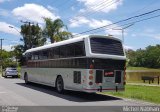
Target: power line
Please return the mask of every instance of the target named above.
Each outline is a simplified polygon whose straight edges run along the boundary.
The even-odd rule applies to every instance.
[[[149,20],[155,18],[160,17],[160,13],[159,15],[157,15],[150,17],[139,20],[129,23],[123,25],[123,26],[129,24],[134,24],[144,21]],[[102,32],[104,29],[100,31],[95,31],[90,34],[93,34],[98,32]],[[112,28],[107,28],[109,30]],[[74,36],[74,35],[73,34],[73,36]]]
[[[144,21],[155,18],[160,17],[160,13],[159,15],[157,15],[150,17],[139,20],[138,20],[133,23],[136,23]]]
[[[106,8],[120,1],[120,0],[116,0],[116,1],[110,1],[110,2],[107,2],[107,4],[103,3],[99,4],[103,6],[100,6],[99,8],[96,8],[95,9],[94,8],[92,10],[88,10],[88,12],[86,10],[85,13],[80,14],[75,16],[75,17],[78,17],[78,16],[86,16],[87,18],[89,16],[95,14],[95,12],[91,12],[92,10],[95,10],[96,12],[99,12],[101,10],[105,8]],[[72,19],[73,21],[75,21],[75,22],[79,20],[77,18]],[[91,12],[90,14],[89,12]],[[74,23],[74,22],[71,22]],[[108,5],[107,4],[108,4]],[[98,6],[97,7],[98,7]]]
[[[103,28],[113,25],[119,23],[123,22],[136,18],[150,14],[156,12],[160,10],[160,9],[157,9],[150,11],[142,14],[130,17],[126,19],[121,20],[110,24],[106,25],[96,28],[82,32],[78,34],[72,36],[75,36],[81,34],[82,34],[93,31]]]
[[[112,1],[106,2],[109,0],[104,0],[95,6],[90,7],[89,9],[85,10],[86,11],[76,15],[75,14],[75,18],[72,19],[72,21],[75,21],[75,22],[78,21],[78,19],[76,17],[83,16],[89,16],[95,13],[95,10],[97,12],[112,5],[117,2],[119,2],[119,0]],[[70,21],[68,20],[72,17],[70,17],[66,18],[67,21]],[[94,13],[93,11],[94,9]],[[71,22],[73,23],[75,23],[73,22]],[[107,4],[108,4],[108,5],[107,6]],[[102,8],[102,6],[103,6],[103,7]],[[98,10],[97,11],[97,9],[98,9]]]
[[[140,12],[145,9],[149,7],[159,1],[157,0],[153,0],[153,1],[143,7],[139,9],[134,12],[130,13],[133,15],[138,12]]]
[[[154,4],[154,3],[158,1],[155,0],[153,1],[147,5],[140,9],[134,12],[133,13],[132,15],[137,12],[139,12],[144,9],[145,9],[150,6]],[[87,15],[85,16],[87,17],[95,13],[96,12],[88,13],[87,12],[87,11],[85,11],[87,14],[83,13],[76,16],[78,17],[79,16]],[[72,21],[73,24],[75,22],[78,21],[78,18],[73,18]],[[115,1],[116,2],[111,1],[114,2],[110,4],[107,6],[108,8],[108,6],[112,5],[117,2],[119,2],[119,0]],[[101,9],[99,10],[95,10],[98,12],[103,9],[106,8],[106,7],[101,7]],[[99,4],[100,5],[102,4],[105,3],[104,1]],[[88,12],[91,12],[91,10],[87,10],[89,11]],[[96,6],[98,7],[100,6]],[[98,9],[99,8],[97,8],[97,9]]]

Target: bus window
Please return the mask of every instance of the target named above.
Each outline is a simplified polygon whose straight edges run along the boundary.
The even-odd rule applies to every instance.
[[[90,39],[91,45],[91,49],[92,53],[104,54],[117,55],[124,56],[123,48],[121,42],[114,39],[102,38],[95,37]]]
[[[56,47],[54,50],[54,58],[59,58],[59,50],[60,52],[59,47]]]
[[[67,46],[66,47],[67,55],[66,53],[67,57],[74,57],[74,44],[71,44]]]
[[[48,54],[49,54],[48,50],[44,50],[44,51],[39,52],[39,59],[43,60],[44,59],[48,59]]]
[[[61,46],[60,49],[60,58],[65,58],[66,56],[66,46]]]
[[[74,46],[75,50],[75,57],[82,56],[86,55],[85,54],[84,47],[84,43],[82,42],[78,42],[80,43],[76,43]]]

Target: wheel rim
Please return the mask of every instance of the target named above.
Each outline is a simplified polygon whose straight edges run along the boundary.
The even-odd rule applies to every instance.
[[[28,82],[28,78],[26,74],[24,78],[26,83]]]
[[[58,77],[57,84],[57,89],[59,92],[63,90],[63,81],[59,78]]]

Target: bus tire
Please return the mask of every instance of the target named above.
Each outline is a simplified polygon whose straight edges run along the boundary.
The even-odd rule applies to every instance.
[[[56,89],[58,93],[62,94],[64,91],[64,85],[63,78],[60,76],[58,76],[56,80]]]
[[[28,84],[29,83],[28,78],[27,72],[25,72],[24,75],[24,79],[26,84]]]

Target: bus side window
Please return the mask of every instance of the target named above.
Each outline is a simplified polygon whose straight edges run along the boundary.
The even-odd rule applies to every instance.
[[[75,57],[80,56],[84,56],[85,54],[84,46],[84,42],[78,42],[80,43],[76,43],[74,46],[75,50]]]
[[[49,50],[48,49],[46,50],[40,51],[35,54],[35,59],[40,59],[41,60],[50,58],[49,57]]]
[[[66,57],[66,46],[61,46],[60,49],[60,58],[62,58]]]
[[[60,47],[56,47],[54,50],[54,58],[59,58],[59,52],[60,54],[59,50],[60,51],[59,48]]]
[[[54,57],[54,49],[52,48],[50,49],[49,50],[49,59],[53,59]]]
[[[74,49],[74,44],[69,44],[71,45],[66,46],[66,53],[67,57],[74,57],[74,54],[75,50],[74,52],[75,47]]]
[[[34,59],[37,60],[39,59],[39,54],[40,53],[36,52],[34,54]]]
[[[27,60],[31,60],[32,58],[32,57],[31,53],[30,53],[26,55],[27,59]]]

